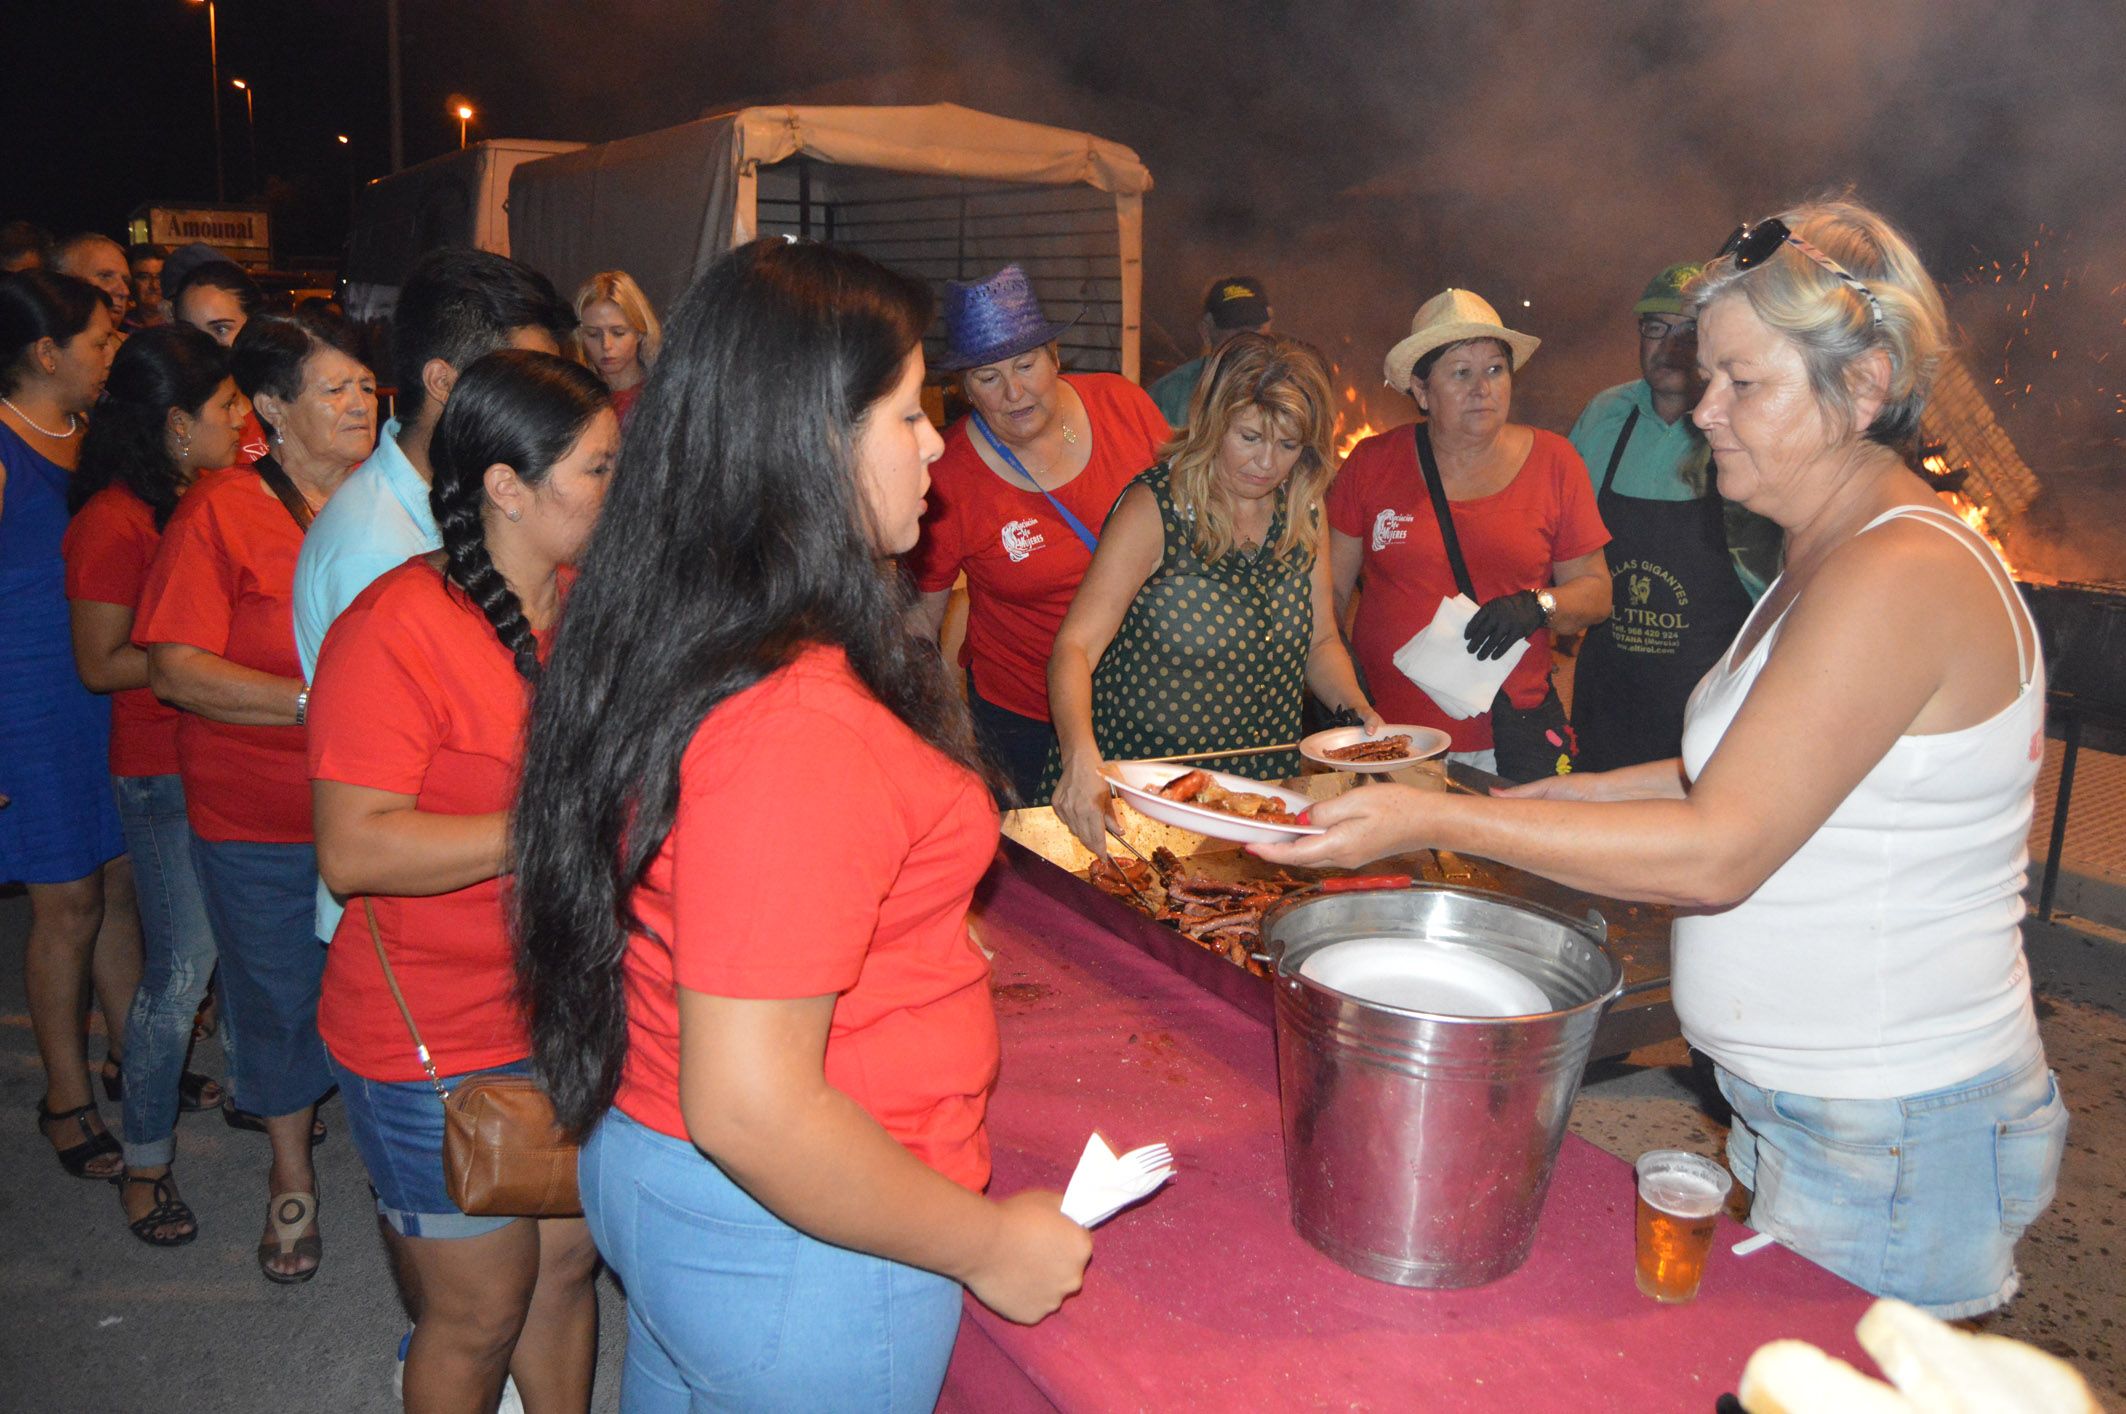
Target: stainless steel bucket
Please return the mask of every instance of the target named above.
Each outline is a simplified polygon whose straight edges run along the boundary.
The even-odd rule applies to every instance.
[[[1582,919],[1486,891],[1421,884],[1406,888],[1301,896],[1277,906],[1265,917],[1261,938],[1275,963],[1277,1038],[1285,1157],[1295,1226],[1308,1241],[1356,1273],[1405,1286],[1447,1288],[1479,1285],[1514,1271],[1529,1252],[1556,1155],[1602,1013],[1623,987],[1622,969],[1603,948],[1608,926],[1598,913]],[[1308,954],[1331,943],[1365,937],[1414,937],[1504,963],[1541,987],[1555,1010],[1520,1017],[1457,1017],[1396,1008],[1348,996],[1299,974]]]

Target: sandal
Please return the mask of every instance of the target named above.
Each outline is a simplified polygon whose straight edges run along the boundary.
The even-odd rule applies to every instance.
[[[277,1284],[297,1284],[313,1278],[321,1264],[322,1240],[316,1229],[319,1201],[316,1194],[292,1191],[271,1196],[270,1203],[272,1235],[261,1240],[257,1249],[257,1262],[266,1279]],[[279,1271],[272,1266],[273,1259],[291,1257],[311,1259],[311,1266],[293,1272]]]
[[[232,1092],[225,1093],[218,1107],[225,1123],[229,1128],[261,1133],[265,1133],[265,1126],[262,1118],[256,1114],[236,1107]],[[315,1148],[327,1137],[329,1130],[322,1118],[315,1118],[311,1133],[311,1148]]]
[[[94,1102],[66,1112],[52,1112],[40,1101],[37,1107],[37,1119],[40,1132],[49,1143],[55,1138],[47,1126],[73,1121],[79,1128],[84,1140],[68,1148],[57,1149],[55,1155],[64,1170],[73,1177],[116,1184],[123,1175],[123,1169],[108,1173],[91,1172],[89,1166],[106,1155],[121,1155],[119,1142],[107,1130],[90,1127],[90,1117],[98,1115]]]
[[[143,1242],[156,1247],[177,1247],[194,1241],[198,1231],[195,1213],[176,1195],[168,1170],[156,1177],[124,1175],[120,1186],[145,1185],[152,1189],[155,1205],[143,1216],[128,1223],[129,1230]],[[158,1230],[182,1225],[175,1233]]]
[[[220,1081],[197,1071],[185,1070],[181,1076],[179,1091],[179,1108],[182,1113],[196,1113],[220,1107],[223,1097]],[[115,1103],[122,1103],[124,1098],[123,1062],[107,1059],[101,1071],[101,1081],[108,1098]]]

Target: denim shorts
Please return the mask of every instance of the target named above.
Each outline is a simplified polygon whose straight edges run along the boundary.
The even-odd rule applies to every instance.
[[[1944,1319],[1962,1319],[1995,1309],[2013,1296],[2020,1281],[2013,1262],[2015,1242],[2054,1197],[2069,1118],[2041,1049],[1957,1084],[1917,1095],[1879,1100],[1831,1099],[1760,1089],[1719,1068],[1716,1080],[1736,1112],[1728,1143],[1729,1169],[1753,1193],[1749,1223],[1869,1292],[1902,1299]]]
[[[516,1217],[467,1215],[448,1198],[443,1163],[444,1116],[442,1102],[426,1079],[414,1082],[375,1081],[358,1075],[333,1058],[330,1065],[337,1075],[353,1141],[368,1174],[380,1215],[401,1235],[410,1238],[454,1239],[476,1237],[507,1227]],[[446,1090],[474,1074],[530,1074],[529,1059],[442,1079]]]
[[[617,1110],[609,1111],[581,1150],[579,1180],[591,1236],[627,1290],[629,1334],[620,1406],[629,1414],[680,1414],[707,1409],[759,1411],[862,1410],[891,1414],[927,1414],[938,1401],[961,1319],[962,1287],[943,1276],[817,1240],[786,1224],[744,1192],[694,1146],[645,1127]]]

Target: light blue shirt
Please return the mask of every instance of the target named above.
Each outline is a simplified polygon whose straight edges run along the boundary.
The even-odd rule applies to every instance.
[[[373,452],[334,493],[305,534],[293,585],[293,618],[300,661],[306,681],[314,679],[319,652],[332,622],[375,580],[412,557],[440,548],[440,535],[430,510],[429,485],[399,448],[400,422],[388,420]],[[330,941],[344,908],[320,880],[317,889],[316,936]]]
[[[305,680],[313,679],[320,647],[332,623],[372,582],[408,559],[440,548],[441,539],[430,509],[429,486],[398,446],[399,421],[388,421],[374,451],[335,492],[306,533],[296,569],[293,590],[294,628]]]

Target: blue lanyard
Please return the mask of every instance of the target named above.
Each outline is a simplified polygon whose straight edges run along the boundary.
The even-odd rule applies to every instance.
[[[994,451],[1035,490],[1045,497],[1089,552],[1096,551],[1098,539],[1053,493],[1042,487],[1014,454],[996,436],[979,413],[970,413],[973,424]]]

